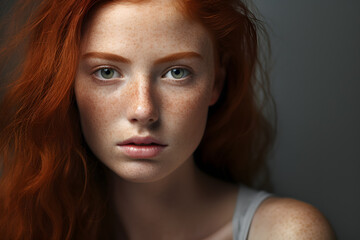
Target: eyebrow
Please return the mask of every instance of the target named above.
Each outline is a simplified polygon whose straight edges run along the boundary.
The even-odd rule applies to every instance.
[[[193,52],[178,52],[180,53],[175,53],[161,58],[155,61],[155,64],[157,64],[174,61],[181,59],[192,58],[196,58],[203,59],[201,55],[199,53]]]
[[[115,54],[102,52],[88,52],[82,56],[82,59],[91,58],[96,58],[105,59],[113,61],[126,63],[130,64],[131,62],[130,60],[121,56]]]
[[[82,56],[83,59],[90,58],[96,58],[105,59],[113,61],[126,63],[129,64],[132,62],[128,59],[119,55],[103,52],[88,52]],[[203,59],[201,55],[199,53],[193,52],[181,52],[177,53],[174,53],[156,60],[154,64],[159,64],[167,62],[175,61],[181,59],[192,58],[196,58]]]

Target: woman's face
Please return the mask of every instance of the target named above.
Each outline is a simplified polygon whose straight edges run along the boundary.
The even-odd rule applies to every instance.
[[[82,40],[81,55],[75,82],[75,91],[82,129],[86,142],[94,153],[103,163],[124,180],[135,182],[152,182],[168,176],[186,161],[190,160],[203,135],[207,119],[208,107],[216,101],[219,94],[214,84],[215,78],[213,45],[210,35],[202,25],[186,18],[174,5],[172,0],[162,0],[158,1],[147,1],[139,3],[119,2],[103,6],[94,13],[86,26]]]

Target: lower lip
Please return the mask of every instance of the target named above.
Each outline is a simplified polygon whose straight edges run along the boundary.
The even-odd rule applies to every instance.
[[[147,146],[145,145],[141,146],[137,145],[119,145],[120,148],[122,152],[126,155],[131,158],[138,159],[152,158],[155,157],[160,154],[160,152],[167,146],[157,145],[151,145]]]

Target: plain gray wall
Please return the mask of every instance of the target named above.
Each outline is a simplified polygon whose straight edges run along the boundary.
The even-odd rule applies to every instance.
[[[271,37],[273,69],[271,74],[272,88],[278,111],[278,134],[273,156],[270,162],[272,177],[276,193],[282,196],[290,196],[310,203],[320,209],[330,221],[340,240],[353,239],[360,239],[360,49],[360,0],[254,0],[255,4],[270,28],[269,33]]]

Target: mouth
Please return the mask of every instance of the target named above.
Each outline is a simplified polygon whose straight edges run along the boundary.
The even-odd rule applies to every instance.
[[[154,138],[150,137],[133,137],[131,138],[126,140],[118,144],[117,144],[120,148],[120,149],[124,154],[133,159],[146,159],[153,158],[159,155],[168,145],[165,144]]]
[[[120,146],[130,145],[137,146],[166,146],[168,145],[164,144],[160,141],[152,137],[148,136],[149,137],[133,137],[126,140],[118,144]]]
[[[154,143],[147,144],[143,143],[138,144],[134,143],[130,143],[126,144],[119,145],[121,146],[164,146],[166,145],[162,145]]]

